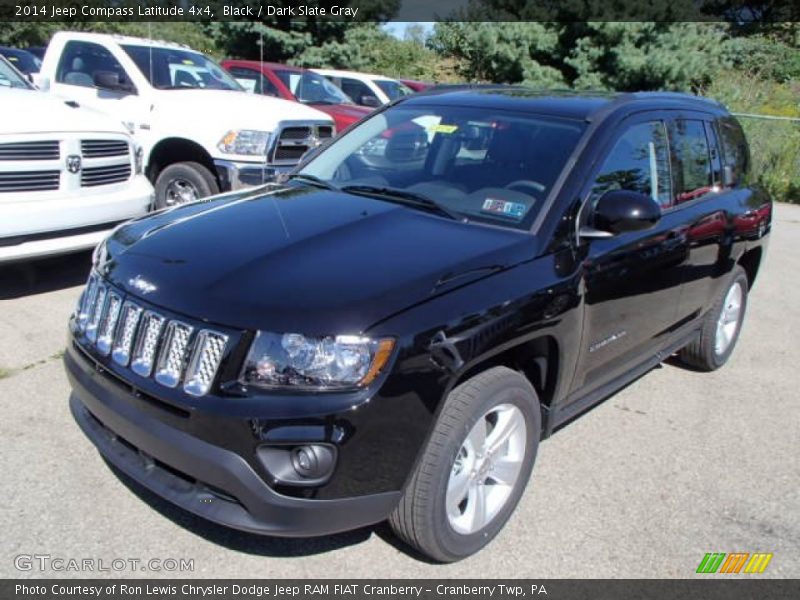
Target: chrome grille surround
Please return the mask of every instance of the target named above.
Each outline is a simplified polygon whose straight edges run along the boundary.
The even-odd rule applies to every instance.
[[[184,391],[193,396],[202,396],[208,392],[218,369],[228,338],[227,336],[208,330],[201,330],[198,334],[185,376],[184,383]]]
[[[167,387],[176,387],[180,381],[186,362],[187,351],[193,329],[190,325],[177,321],[171,321],[167,327],[158,362],[155,375],[155,381]]]
[[[112,357],[115,362],[122,366],[127,366],[130,360],[131,348],[138,325],[142,310],[139,306],[127,301],[123,308],[123,316],[116,334],[112,350]]]
[[[122,301],[119,295],[113,292],[109,292],[107,303],[102,321],[99,328],[96,343],[96,347],[101,354],[106,355],[110,353],[114,337],[114,334],[121,310],[122,305]]]
[[[157,346],[159,339],[165,320],[163,316],[151,311],[147,311],[142,318],[141,328],[135,344],[131,364],[131,369],[136,373],[144,377],[150,376],[153,366],[157,350]]]
[[[149,378],[167,388],[177,388],[180,384],[185,393],[197,397],[206,395],[215,381],[229,341],[228,335],[209,329],[199,329],[183,320],[172,319],[156,310],[148,308],[135,299],[127,299],[123,292],[118,291],[93,272],[90,276],[74,316],[74,330],[77,342],[103,357],[109,357],[117,365],[130,369],[140,377]]]

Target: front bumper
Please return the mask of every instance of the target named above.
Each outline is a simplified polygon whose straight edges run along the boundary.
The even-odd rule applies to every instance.
[[[316,500],[285,496],[272,489],[240,455],[170,426],[162,420],[153,417],[137,405],[143,399],[84,357],[81,351],[70,345],[63,359],[73,391],[69,402],[73,416],[84,432],[108,461],[147,488],[184,509],[217,523],[249,532],[279,536],[300,537],[330,534],[376,523],[385,519],[399,501],[400,492],[390,492],[330,500]]]
[[[281,175],[289,173],[296,165],[280,166],[263,164],[238,162],[219,159],[215,159],[214,163],[221,186],[221,192],[233,191],[277,181]]]
[[[146,214],[153,203],[153,188],[144,176],[135,176],[131,181],[104,189],[96,188],[90,192],[83,191],[79,194],[53,192],[6,195],[0,199],[0,263],[79,251],[92,248],[109,234],[118,223]]]

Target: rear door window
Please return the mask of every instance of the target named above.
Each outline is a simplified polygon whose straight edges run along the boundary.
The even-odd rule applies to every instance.
[[[675,196],[675,203],[680,204],[700,198],[715,190],[712,172],[712,160],[708,141],[703,120],[677,119],[671,125],[670,138],[674,162]]]

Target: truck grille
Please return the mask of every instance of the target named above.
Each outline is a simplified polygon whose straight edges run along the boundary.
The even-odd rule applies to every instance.
[[[0,161],[25,161],[56,160],[60,158],[60,149],[58,141],[33,141],[27,142],[6,143],[0,144]]]
[[[216,377],[229,338],[225,334],[209,329],[201,329],[195,333],[195,327],[181,321],[171,320],[156,311],[146,309],[133,301],[123,301],[122,296],[105,283],[96,274],[92,274],[81,298],[75,321],[77,330],[102,356],[109,356],[119,366],[128,368],[141,377],[152,378],[165,387],[176,388],[182,381],[184,392],[194,396],[203,396],[209,391]]]
[[[333,137],[334,129],[329,125],[311,124],[307,125],[289,125],[281,129],[268,160],[276,164],[296,164],[306,152],[318,146],[329,138]]]
[[[119,156],[127,156],[129,153],[129,146],[127,142],[122,140],[96,140],[81,140],[81,152],[84,158],[95,158]]]
[[[130,164],[84,168],[81,173],[81,187],[90,187],[114,184],[127,181],[130,177],[131,173],[131,168]]]
[[[49,170],[47,171],[32,171],[0,172],[0,193],[5,192],[17,192],[59,190],[60,176],[60,170]]]

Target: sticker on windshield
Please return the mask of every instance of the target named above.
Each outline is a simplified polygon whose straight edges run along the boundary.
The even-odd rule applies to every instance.
[[[192,60],[188,59],[183,59],[182,62],[182,64],[192,66],[194,66],[195,63]]]
[[[432,125],[427,128],[428,132],[437,133],[451,134],[458,130],[458,125],[439,124],[435,124],[437,125]]]
[[[482,211],[488,213],[518,219],[523,218],[527,209],[526,205],[522,203],[513,202],[487,197],[484,202],[482,207]]]

